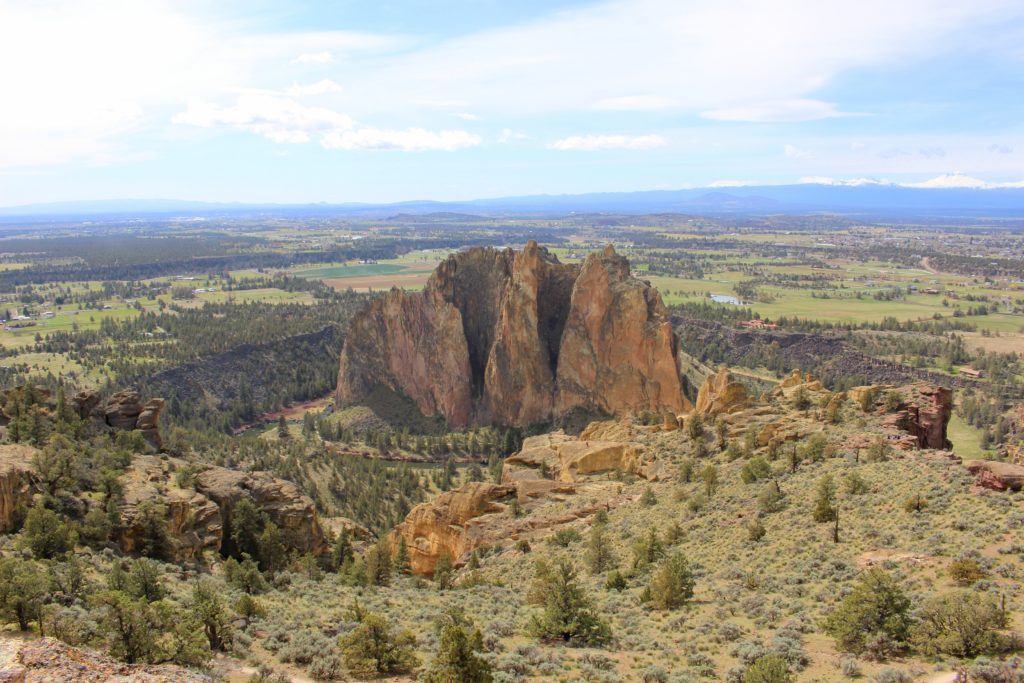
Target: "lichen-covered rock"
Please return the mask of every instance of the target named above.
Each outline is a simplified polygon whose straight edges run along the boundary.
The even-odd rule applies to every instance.
[[[433,500],[414,507],[403,522],[396,526],[389,538],[393,552],[397,552],[401,539],[405,540],[409,554],[411,571],[421,575],[433,575],[438,559],[445,554],[455,563],[461,563],[463,556],[479,546],[484,534],[480,518],[505,511],[515,495],[515,487],[479,482],[471,482],[442,494]]]
[[[410,293],[395,289],[375,301],[353,320],[341,356],[337,393],[338,405],[356,404],[380,385],[410,397],[425,416],[442,415],[450,425],[493,424],[526,425],[551,419],[575,408],[610,412],[676,412],[686,408],[679,375],[676,343],[661,297],[648,284],[630,276],[628,262],[610,249],[590,256],[582,267],[564,263],[531,240],[521,252],[478,247],[451,256],[438,266],[422,292]]]
[[[7,533],[16,525],[19,512],[29,506],[37,489],[38,480],[32,465],[35,449],[29,446],[17,444],[0,445],[0,533]]]
[[[695,406],[695,410],[700,413],[711,416],[734,412],[743,408],[749,403],[749,397],[745,385],[737,381],[727,369],[723,369],[708,377],[699,389]]]

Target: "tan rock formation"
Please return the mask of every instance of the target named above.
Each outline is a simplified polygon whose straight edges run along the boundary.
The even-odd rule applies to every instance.
[[[502,476],[503,483],[540,478],[569,483],[577,482],[581,476],[603,472],[616,471],[638,474],[644,474],[643,448],[635,443],[581,440],[568,436],[561,432],[555,432],[525,439],[521,451],[505,460]]]
[[[494,421],[505,424],[529,424],[548,420],[553,413],[556,387],[555,376],[559,362],[561,342],[576,273],[575,267],[563,265],[531,239],[522,251],[515,254],[511,268],[510,277],[504,293],[485,372],[485,411]]]
[[[148,443],[158,450],[162,448],[162,441],[159,430],[159,421],[160,413],[165,403],[164,399],[158,398],[154,398],[149,400],[141,409],[136,421],[135,428],[140,431]]]
[[[19,511],[31,505],[33,495],[37,492],[37,479],[32,464],[36,449],[25,445],[11,444],[9,445],[0,445],[0,533],[8,533],[16,524]]]
[[[521,252],[478,248],[455,254],[440,264],[421,293],[408,293],[395,289],[374,302],[353,321],[341,357],[337,394],[338,405],[356,404],[380,384],[410,397],[425,415],[441,415],[453,426],[495,423],[525,425],[551,419],[576,407],[609,412],[677,412],[687,407],[679,378],[677,345],[661,298],[648,284],[630,277],[628,262],[609,248],[588,258],[582,268],[562,262],[531,240]]]
[[[708,377],[699,389],[695,408],[697,412],[710,416],[734,412],[745,407],[750,400],[745,386],[736,380],[728,370],[724,368]]]
[[[681,411],[685,408],[679,372],[677,342],[660,295],[646,283],[631,276],[628,260],[618,255],[609,244],[602,253],[589,254],[574,284],[558,360],[556,412],[561,414],[575,407],[598,408],[610,413]]]
[[[119,508],[122,522],[118,542],[123,553],[137,554],[145,537],[144,514],[147,504],[163,504],[167,531],[172,546],[169,559],[178,562],[198,559],[205,550],[217,551],[221,547],[223,523],[219,506],[205,496],[191,489],[184,489],[177,486],[168,465],[183,466],[183,461],[166,461],[156,456],[136,456],[120,478],[124,489],[123,501]]]
[[[241,498],[248,497],[259,508],[266,512],[273,523],[281,529],[283,544],[300,552],[318,555],[326,550],[326,542],[313,501],[302,494],[294,483],[277,478],[266,472],[245,472],[215,467],[199,473],[196,478],[196,490],[211,500],[219,507],[224,529],[223,550],[229,550],[230,519],[231,509]]]
[[[440,495],[432,501],[420,504],[413,508],[404,521],[395,527],[389,537],[393,551],[397,552],[400,540],[404,538],[409,552],[411,571],[421,575],[432,575],[438,559],[443,555],[447,555],[458,564],[466,554],[479,545],[483,534],[482,517],[504,512],[515,495],[515,487],[478,482],[470,482],[458,488]]]

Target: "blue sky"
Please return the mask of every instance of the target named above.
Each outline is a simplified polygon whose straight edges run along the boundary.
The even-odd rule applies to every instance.
[[[387,201],[713,186],[739,183],[844,182],[867,178],[904,184],[1024,184],[1024,5],[1020,0],[641,0],[604,2],[519,0],[291,1],[207,2],[4,0],[0,10],[0,205],[79,199],[150,197],[232,201]]]

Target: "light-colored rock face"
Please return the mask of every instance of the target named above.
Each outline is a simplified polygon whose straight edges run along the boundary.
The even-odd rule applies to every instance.
[[[0,533],[8,533],[14,526],[19,512],[31,504],[33,496],[37,489],[37,479],[32,466],[33,457],[36,451],[33,447],[17,444],[0,445]]]
[[[601,253],[588,255],[574,284],[568,317],[562,337],[556,381],[558,386],[556,410],[560,414],[577,407],[600,408],[610,413],[683,411],[686,407],[679,374],[677,342],[660,295],[646,283],[631,277],[627,259],[619,256],[610,245]]]
[[[405,540],[409,554],[411,571],[421,575],[433,575],[438,558],[446,554],[453,562],[457,562],[481,543],[480,518],[505,511],[515,494],[515,487],[478,482],[471,482],[451,491],[442,494],[432,501],[420,504],[412,509],[406,519],[393,530],[389,538],[393,553],[397,552],[401,539]]]
[[[425,415],[442,415],[452,427],[490,423],[525,425],[545,421],[578,407],[615,413],[647,411],[678,412],[686,407],[679,375],[675,338],[660,296],[645,283],[630,277],[628,262],[609,248],[588,258],[583,267],[561,263],[532,240],[522,252],[473,249],[450,257],[439,265],[422,292],[409,294],[395,289],[376,301],[352,323],[341,358],[337,396],[340,405],[356,404],[380,384],[409,396]]]
[[[894,390],[901,396],[901,401],[892,413],[886,416],[883,421],[884,425],[902,430],[916,438],[918,448],[948,449],[953,446],[947,438],[947,427],[952,414],[953,398],[952,390],[924,383],[915,383]]]
[[[581,476],[610,471],[639,474],[643,468],[643,449],[636,444],[626,442],[582,440],[570,437],[560,432],[525,438],[521,451],[505,460],[502,478],[503,482],[541,478],[567,483],[577,482]]]
[[[723,369],[708,377],[699,389],[695,407],[696,411],[709,416],[735,412],[745,407],[750,400],[745,386],[735,380],[728,370]]]

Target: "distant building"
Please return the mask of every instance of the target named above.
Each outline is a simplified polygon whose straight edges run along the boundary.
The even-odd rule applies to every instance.
[[[923,290],[925,294],[936,295],[940,294],[940,290],[933,288],[925,288],[927,289]]]
[[[982,378],[982,372],[972,367],[961,367],[958,372],[962,375],[976,379]]]
[[[40,318],[43,319],[50,319],[55,317],[55,313],[52,311],[45,311],[40,314]]]

